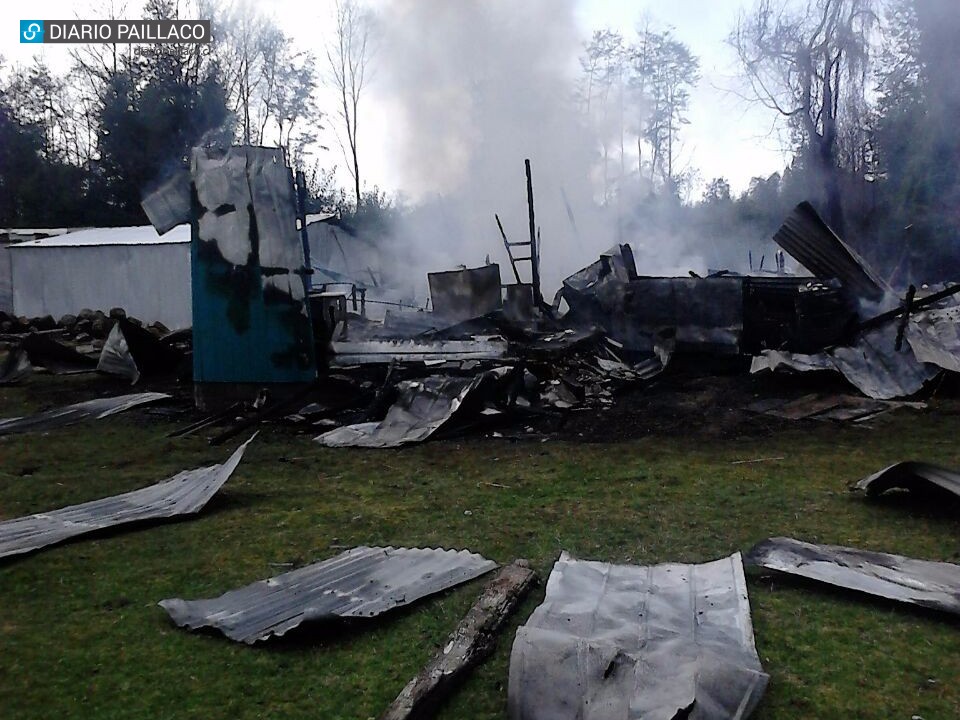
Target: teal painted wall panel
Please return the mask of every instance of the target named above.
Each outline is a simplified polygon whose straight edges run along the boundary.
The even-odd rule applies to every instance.
[[[302,241],[296,229],[292,177],[277,150],[263,148],[233,148],[225,155],[198,148],[194,156],[192,201],[194,209],[191,249],[193,312],[194,381],[202,383],[310,383],[316,376],[312,327],[306,298],[309,286]]]

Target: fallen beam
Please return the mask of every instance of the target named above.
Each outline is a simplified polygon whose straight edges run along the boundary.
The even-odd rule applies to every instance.
[[[504,567],[486,587],[445,644],[422,670],[409,682],[382,716],[380,720],[414,720],[425,718],[452,691],[454,686],[465,674],[492,654],[496,644],[496,637],[509,617],[536,582],[536,574],[525,560],[516,560],[511,565]]]
[[[919,299],[913,299],[909,302],[901,305],[896,308],[863,321],[856,329],[857,333],[880,326],[902,315],[908,316],[956,294],[960,293],[960,284],[956,284],[942,290]]]

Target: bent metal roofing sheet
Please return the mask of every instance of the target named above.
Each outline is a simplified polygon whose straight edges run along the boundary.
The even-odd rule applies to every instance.
[[[230,477],[238,465],[251,439],[244,443],[222,464],[184,471],[165,481],[130,492],[52,511],[10,520],[0,523],[0,557],[24,553],[63,541],[69,538],[113,526],[150,519],[164,518],[199,512]]]
[[[550,574],[544,602],[517,632],[510,660],[508,707],[510,720],[533,720],[561,718],[691,718],[715,720],[748,717],[762,696],[768,680],[755,648],[744,574],[739,553],[705,564],[620,565],[576,560],[563,553]]]
[[[0,436],[35,431],[45,431],[73,424],[87,419],[101,419],[127,410],[140,405],[170,398],[169,394],[153,392],[147,392],[104,398],[99,398],[40,412],[29,416],[0,419]]]
[[[916,559],[898,555],[830,545],[818,545],[783,537],[774,537],[758,543],[747,553],[747,563],[767,569],[812,580],[858,592],[960,615],[960,565]]]
[[[330,619],[336,617],[371,617],[475,578],[495,568],[497,563],[465,550],[377,547],[356,547],[330,559],[310,565],[230,591],[216,598],[195,600],[165,599],[158,604],[166,610],[177,625],[191,629],[214,627],[233,640],[251,644],[274,635],[279,636],[307,621]]]

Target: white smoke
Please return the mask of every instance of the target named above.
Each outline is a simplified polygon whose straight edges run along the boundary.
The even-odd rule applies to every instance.
[[[620,242],[632,243],[643,273],[683,271],[703,261],[681,251],[671,238],[640,237],[644,222],[633,214],[641,193],[622,186],[620,200],[602,207],[596,202],[600,143],[574,99],[586,31],[576,23],[574,0],[395,0],[380,11],[381,40],[377,55],[378,83],[397,144],[390,151],[403,192],[414,199],[418,208],[398,227],[393,247],[410,250],[404,270],[412,275],[464,265],[481,265],[487,255],[500,264],[503,282],[514,282],[494,216],[498,212],[510,241],[529,239],[524,160],[531,159],[537,224],[541,230],[542,286],[548,300],[563,278],[595,260],[601,252]]]

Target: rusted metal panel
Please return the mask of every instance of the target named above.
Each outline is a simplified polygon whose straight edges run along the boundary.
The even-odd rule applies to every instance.
[[[146,520],[170,517],[198,512],[230,477],[239,463],[251,437],[232,454],[225,463],[182,472],[163,482],[124,494],[7,521],[0,523],[0,557],[29,552],[73,537],[109,527]]]
[[[531,720],[565,718],[693,718],[714,720],[748,717],[760,700],[768,681],[756,652],[745,581],[739,553],[720,560],[697,565],[666,564],[647,567],[578,561],[562,553],[548,580],[544,603],[534,611],[527,624],[518,630],[511,657],[508,702],[511,720]]]
[[[231,639],[249,644],[275,636],[280,636],[304,622],[342,618],[372,617],[473,579],[495,568],[497,563],[465,550],[377,547],[356,547],[332,558],[230,591],[216,598],[189,601],[177,598],[163,600],[158,604],[166,610],[177,625],[191,629],[214,627]]]
[[[773,238],[776,243],[822,280],[838,279],[847,288],[858,296],[875,301],[881,299],[888,289],[882,280],[855,251],[840,239],[821,218],[808,202],[801,202],[788,216]]]
[[[789,538],[777,537],[760,542],[747,553],[747,562],[764,568],[821,582],[831,585],[888,599],[953,613],[960,614],[960,565],[915,559],[897,555],[830,545],[816,545]]]

